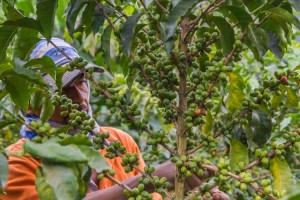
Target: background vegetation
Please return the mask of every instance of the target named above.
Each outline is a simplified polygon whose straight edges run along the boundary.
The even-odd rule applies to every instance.
[[[154,166],[168,159],[172,159],[178,168],[174,195],[176,199],[196,199],[202,196],[209,196],[208,190],[216,185],[233,199],[296,199],[300,196],[299,190],[290,187],[299,183],[299,120],[299,56],[300,48],[297,38],[300,25],[296,12],[300,5],[298,1],[264,0],[249,1],[235,0],[206,1],[188,0],[123,0],[105,1],[83,0],[46,0],[40,1],[18,0],[3,0],[0,12],[0,66],[1,106],[0,137],[2,144],[0,158],[0,181],[4,187],[7,172],[5,147],[19,139],[19,127],[24,123],[18,114],[20,109],[27,110],[29,101],[33,102],[34,96],[40,94],[39,102],[43,109],[52,109],[43,102],[55,99],[54,94],[49,94],[40,74],[33,71],[37,69],[57,77],[65,71],[61,68],[55,68],[49,59],[41,59],[27,64],[28,56],[34,44],[42,37],[49,39],[53,36],[65,39],[77,49],[81,57],[105,68],[108,72],[103,75],[94,74],[93,97],[91,101],[95,118],[101,126],[107,125],[117,127],[131,134],[142,149],[144,159],[149,166]],[[79,137],[72,140],[61,134],[65,131],[60,129],[55,136],[47,133],[41,134],[42,142],[28,143],[24,151],[41,158],[44,162],[43,170],[54,170],[58,175],[62,169],[69,172],[69,176],[60,177],[62,182],[74,178],[74,185],[69,185],[58,191],[49,176],[39,177],[37,189],[41,195],[47,189],[47,195],[53,199],[79,199],[84,196],[88,179],[79,182],[79,174],[88,177],[91,168],[95,168],[102,173],[107,167],[103,159],[86,147],[90,143]],[[197,192],[184,194],[182,187],[185,178],[194,173],[199,174],[208,169],[215,171],[215,175],[207,180],[207,184],[199,188]],[[53,166],[47,165],[47,161],[55,161],[58,155],[54,152],[50,156],[38,151],[42,148],[48,150],[67,148],[68,152],[82,152],[82,158],[65,157]],[[162,184],[155,188],[167,198],[171,195],[165,191],[167,186]],[[101,166],[90,161],[97,158]],[[77,144],[79,149],[73,149],[70,144]],[[80,174],[75,172],[74,166],[79,167]],[[135,167],[135,163],[128,163],[129,168]],[[128,193],[135,198],[140,194]],[[143,175],[151,179],[150,172]],[[294,193],[287,192],[294,189]]]

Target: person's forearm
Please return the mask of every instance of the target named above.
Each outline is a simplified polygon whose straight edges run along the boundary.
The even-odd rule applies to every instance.
[[[116,184],[116,185],[94,192],[88,194],[84,199],[85,200],[97,200],[101,199],[110,200],[124,200],[128,199],[124,194],[124,188]],[[174,182],[175,170],[175,165],[168,161],[162,164],[158,167],[152,175],[157,176],[160,178],[165,177],[167,178],[169,182],[173,183]],[[122,180],[122,184],[127,185],[130,189],[135,188],[139,185],[138,178],[142,176],[143,175],[139,174],[123,181]],[[145,186],[145,190],[151,193],[155,192],[154,186],[151,183]]]
[[[111,186],[111,187],[96,191],[96,192],[89,193],[84,199],[85,200],[97,200],[101,199],[110,200],[124,200],[128,199],[124,194],[124,188],[116,184],[116,185]],[[138,179],[141,175],[139,174],[123,181],[121,182],[131,188],[134,188],[138,186]]]

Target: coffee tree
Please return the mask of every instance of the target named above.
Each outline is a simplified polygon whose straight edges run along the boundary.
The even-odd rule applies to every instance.
[[[298,180],[300,138],[299,134],[299,61],[296,56],[298,47],[294,41],[293,33],[300,27],[299,19],[292,13],[300,9],[296,1],[269,1],[215,0],[211,1],[187,0],[72,0],[68,1],[46,0],[36,2],[36,7],[25,1],[3,0],[2,4],[1,25],[0,29],[1,63],[0,67],[2,110],[1,128],[5,128],[5,132],[17,130],[19,125],[26,124],[18,114],[19,110],[27,111],[29,104],[34,109],[42,108],[41,120],[25,125],[39,134],[36,138],[26,142],[20,155],[27,153],[42,160],[41,168],[37,172],[36,188],[41,199],[50,197],[54,199],[80,199],[85,196],[92,169],[96,169],[100,180],[107,178],[121,185],[113,176],[115,172],[109,168],[101,156],[89,147],[93,146],[95,150],[106,149],[105,158],[121,157],[125,172],[130,172],[135,168],[143,174],[139,187],[133,188],[122,185],[129,199],[147,199],[152,197],[143,189],[146,184],[153,184],[156,191],[166,199],[199,199],[210,197],[210,189],[217,187],[235,199],[269,199],[288,198],[287,193]],[[61,85],[59,79],[64,71],[76,69],[81,69],[92,84],[93,105],[98,113],[101,107],[100,120],[112,120],[141,136],[138,143],[145,148],[148,167],[139,170],[137,156],[128,152],[119,142],[107,143],[108,133],[100,134],[93,131],[96,122],[83,112],[79,112],[71,100],[59,93],[51,92],[42,80],[41,73],[48,73]],[[45,37],[49,42],[54,33],[73,41],[83,53],[83,58],[71,59],[67,67],[56,67],[52,60],[45,57],[28,61],[28,55],[39,37]],[[170,183],[151,174],[155,169],[153,163],[163,161],[169,159],[177,166],[174,188],[169,194]],[[52,129],[47,120],[52,114],[55,105],[60,105],[62,116],[69,116],[69,122],[64,128]],[[86,59],[102,64],[115,78],[100,77],[91,70],[85,72]],[[203,185],[192,191],[184,191],[185,180],[194,174],[201,177],[208,172],[210,176],[203,181]],[[1,169],[6,169],[5,150],[1,148]],[[79,134],[71,137],[65,134],[70,128],[80,130]],[[6,178],[6,170],[0,170],[2,187]],[[58,188],[56,179],[65,184],[65,188]],[[56,177],[48,176],[50,171],[56,173]],[[292,55],[294,59],[286,58],[285,54]],[[105,118],[103,112],[111,116]],[[72,179],[73,185],[67,184]],[[64,11],[67,16],[61,17]],[[159,120],[161,124],[154,123]]]

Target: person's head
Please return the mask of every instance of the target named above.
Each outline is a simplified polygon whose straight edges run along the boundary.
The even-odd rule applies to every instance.
[[[62,77],[62,93],[72,100],[72,102],[79,105],[79,110],[88,112],[90,108],[89,103],[89,98],[90,94],[88,81],[86,80],[82,71],[78,69],[71,71],[66,71]],[[68,58],[75,59],[79,57],[79,56],[75,48],[74,48],[64,41],[64,40],[56,38],[52,38],[50,44],[44,39],[38,42],[30,55],[30,59],[43,58],[41,57],[47,56],[51,58],[54,62],[56,66],[63,66],[72,61]],[[54,113],[50,119],[50,120],[58,122],[66,122],[67,118],[60,116],[60,106],[56,106]],[[51,86],[54,91],[58,90],[58,87],[56,85],[56,81],[48,74],[43,74],[43,78],[45,82]],[[88,64],[86,68],[93,67],[95,71],[102,72],[104,70],[100,67]],[[38,111],[33,114],[39,115],[41,111]],[[63,51],[69,58],[64,55],[59,51]],[[54,47],[51,43],[54,43]]]

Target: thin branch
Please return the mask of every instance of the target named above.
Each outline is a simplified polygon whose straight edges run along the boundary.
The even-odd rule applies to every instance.
[[[115,28],[113,24],[107,15],[104,9],[97,0],[95,0],[96,4],[96,5],[101,13],[102,13],[107,20],[110,25],[112,28],[113,29],[115,30]]]
[[[120,11],[115,8],[115,4],[114,6],[113,3],[112,4],[109,0],[105,0],[106,3],[110,5],[110,6],[114,8],[114,10],[115,10],[125,18],[128,18],[128,16],[124,13]]]
[[[106,179],[107,178],[114,182],[121,187],[122,187],[131,192],[132,193],[133,192],[131,188],[130,188],[125,184],[124,184],[120,181],[113,177],[107,173],[105,175]]]
[[[154,0],[154,2],[164,13],[169,14],[171,13],[164,7],[156,0]]]

